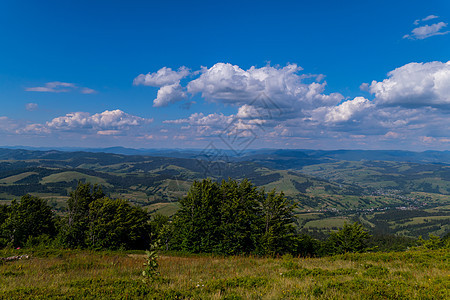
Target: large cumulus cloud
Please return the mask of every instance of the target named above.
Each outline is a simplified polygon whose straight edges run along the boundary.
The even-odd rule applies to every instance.
[[[157,98],[153,100],[153,106],[157,107],[161,107],[186,99],[187,97],[183,87],[180,84],[180,80],[184,78],[190,74],[190,70],[183,66],[176,71],[170,68],[164,67],[157,71],[157,72],[145,74],[141,74],[136,77],[133,82],[134,85],[143,85],[147,86],[160,87],[157,94]]]
[[[232,104],[239,106],[246,105],[261,106],[265,106],[270,109],[282,109],[285,113],[284,118],[293,113],[321,106],[334,105],[340,102],[344,98],[340,93],[324,94],[326,82],[319,82],[305,83],[301,80],[307,77],[297,74],[303,69],[295,64],[289,64],[285,67],[267,66],[259,68],[253,66],[246,71],[238,66],[227,63],[218,63],[209,68],[204,68],[200,77],[190,82],[187,86],[188,92],[192,94],[201,94],[204,100]],[[266,101],[257,101],[262,94],[267,97]],[[319,80],[323,76],[317,76]]]
[[[157,97],[153,102],[153,106],[156,107],[162,107],[167,106],[170,104],[183,100],[187,98],[187,96],[182,86],[181,86],[178,81],[177,83],[166,85],[160,88],[157,93]]]
[[[410,63],[400,67],[388,73],[388,78],[380,82],[373,81],[370,86],[370,92],[374,94],[378,104],[387,105],[395,105],[407,107],[419,107],[428,106],[435,107],[450,106],[450,61],[445,63],[436,61],[425,63]]]

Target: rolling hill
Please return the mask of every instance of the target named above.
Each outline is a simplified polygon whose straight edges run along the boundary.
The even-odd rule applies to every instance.
[[[335,229],[347,221],[359,221],[369,227],[382,232],[415,235],[419,232],[442,234],[449,230],[450,188],[450,166],[444,163],[438,164],[398,161],[402,157],[393,152],[368,152],[366,156],[360,151],[352,152],[346,151],[272,150],[249,151],[239,158],[231,156],[225,161],[208,161],[191,157],[196,153],[193,149],[185,152],[167,150],[168,154],[176,152],[178,157],[171,157],[81,151],[71,152],[51,150],[44,151],[17,149],[0,149],[0,202],[6,203],[27,193],[31,193],[47,199],[56,210],[63,214],[68,196],[80,180],[101,185],[110,197],[127,199],[152,211],[172,215],[177,209],[177,201],[186,194],[192,182],[207,177],[220,180],[229,178],[240,179],[247,178],[256,185],[267,190],[276,189],[283,192],[293,202],[297,203],[298,226],[303,230],[312,232]],[[391,161],[359,160],[364,157],[379,157],[398,159]],[[406,159],[424,160],[424,155],[412,153]],[[445,157],[446,153],[439,153],[436,157]],[[354,160],[342,160],[350,155]]]

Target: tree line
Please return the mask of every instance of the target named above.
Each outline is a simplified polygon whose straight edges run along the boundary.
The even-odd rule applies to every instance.
[[[121,199],[111,199],[105,195],[100,186],[80,182],[75,190],[71,192],[68,201],[68,208],[66,216],[58,216],[52,209],[45,200],[28,194],[21,197],[20,201],[13,200],[10,206],[0,205],[0,246],[10,246],[14,247],[33,246],[40,243],[50,243],[56,246],[71,248],[116,249],[143,249],[148,247],[150,239],[150,218],[147,212],[139,207],[131,205],[129,201]]]
[[[227,255],[249,254],[264,255],[290,254],[305,256],[318,256],[349,252],[363,252],[377,247],[369,242],[370,235],[360,223],[346,224],[340,230],[330,233],[326,240],[320,241],[296,230],[294,213],[295,205],[286,198],[282,192],[278,193],[274,190],[267,192],[263,189],[259,189],[248,180],[238,181],[232,179],[215,182],[209,179],[193,182],[187,196],[179,200],[179,210],[171,218],[157,214],[152,216],[141,207],[135,206],[126,200],[108,198],[100,186],[79,182],[77,188],[71,193],[67,203],[67,213],[62,216],[56,214],[44,199],[27,194],[18,201],[14,200],[10,205],[0,205],[0,247],[31,247],[44,244],[56,247],[102,249],[148,249],[151,243],[157,243],[165,250],[172,250],[193,253],[213,253]],[[448,243],[448,238],[434,240],[433,248]],[[383,243],[382,239],[376,243]]]

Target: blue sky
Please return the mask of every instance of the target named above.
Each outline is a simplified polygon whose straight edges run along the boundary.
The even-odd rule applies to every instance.
[[[89,147],[121,146],[139,148],[199,148],[210,147],[239,149],[248,148],[371,149],[450,150],[450,33],[450,2],[442,1],[94,1],[0,1],[0,146]]]

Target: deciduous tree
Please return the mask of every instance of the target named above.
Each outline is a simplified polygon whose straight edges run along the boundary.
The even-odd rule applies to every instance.
[[[9,244],[16,246],[23,246],[29,237],[37,237],[43,235],[53,236],[56,234],[55,221],[55,215],[46,201],[38,197],[27,194],[27,195],[21,197],[20,201],[13,200],[12,204],[8,210],[7,217],[3,225],[3,230]]]
[[[68,200],[68,211],[67,216],[61,230],[61,239],[64,245],[71,247],[86,247],[86,233],[88,229],[89,217],[89,205],[94,201],[105,197],[101,187],[97,185],[92,185],[88,183],[79,182],[76,190],[70,193],[70,197]]]
[[[86,234],[86,243],[89,247],[103,249],[146,249],[149,245],[150,236],[149,216],[146,211],[139,207],[131,205],[127,200],[117,199],[101,198],[90,203],[89,208],[89,217],[88,228]]]

